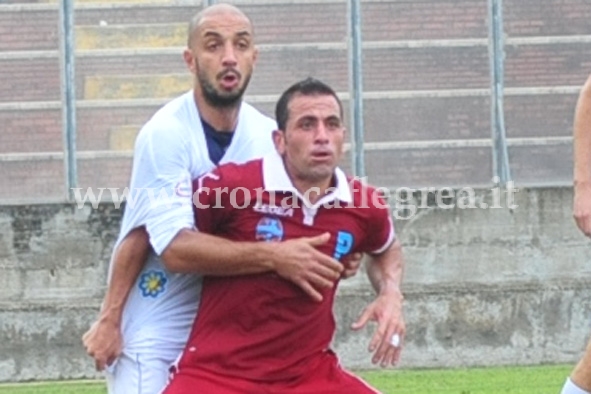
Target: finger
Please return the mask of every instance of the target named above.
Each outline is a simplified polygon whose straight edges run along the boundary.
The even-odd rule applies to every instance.
[[[100,358],[95,360],[95,366],[97,371],[103,371],[105,368],[105,363],[104,359],[100,359]]]
[[[387,319],[382,319],[378,322],[378,326],[370,342],[369,351],[373,351],[378,348],[377,352],[383,353],[384,349],[384,342],[387,346],[389,343],[389,338],[391,338],[387,336]]]
[[[395,356],[398,351],[399,351],[400,347],[400,341],[397,346],[394,346],[391,342],[389,345],[386,350],[383,358],[381,361],[381,367],[384,368],[395,364]],[[399,335],[394,331],[392,335]]]
[[[357,269],[360,266],[363,255],[362,253],[356,252],[346,257],[344,261],[344,264],[349,267]]]
[[[379,363],[383,366],[384,365],[385,357],[388,351],[392,346],[390,342],[390,338],[394,335],[392,330],[392,334],[385,333],[381,335],[381,339],[377,345],[377,350],[374,354],[374,356],[372,361],[375,365]]]
[[[315,289],[314,288],[311,284],[306,281],[300,281],[296,283],[305,293],[315,301],[320,303],[323,299],[322,294]]]
[[[314,272],[309,272],[304,280],[311,284],[316,290],[329,289],[334,287],[335,281],[327,278]]]
[[[341,273],[334,270],[326,266],[318,264],[313,264],[310,269],[309,273],[317,275],[327,280],[331,283],[331,288],[333,283],[337,281],[341,275]]]
[[[354,330],[358,330],[364,327],[370,319],[371,317],[371,309],[366,307],[360,316],[357,321],[352,324],[351,327]],[[371,345],[370,348],[371,350]]]
[[[313,246],[319,246],[325,244],[330,238],[330,233],[326,232],[318,236],[306,238],[304,238],[304,240]]]
[[[118,356],[114,355],[112,356],[107,359],[106,366],[111,366],[114,362]]]
[[[341,278],[346,279],[347,279],[353,276],[357,273],[357,270],[355,269],[344,269],[341,275]]]
[[[337,260],[327,255],[315,250],[313,254],[314,260],[321,265],[326,267],[338,273],[338,278],[344,269],[343,265]]]

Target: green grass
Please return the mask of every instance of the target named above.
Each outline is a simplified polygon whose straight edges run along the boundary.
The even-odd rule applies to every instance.
[[[489,368],[430,370],[362,371],[358,373],[372,385],[380,390],[385,394],[536,394],[557,394],[571,369],[572,365],[562,366],[553,366]],[[103,382],[79,382],[70,382],[29,383],[0,385],[0,394],[106,394]]]

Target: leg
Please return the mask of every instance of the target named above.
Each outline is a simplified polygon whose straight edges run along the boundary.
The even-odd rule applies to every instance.
[[[589,340],[583,356],[575,367],[569,378],[565,384],[561,393],[562,394],[587,394],[591,393],[591,340]]]
[[[168,369],[171,363],[171,360],[143,354],[122,354],[113,368],[106,375],[108,394],[159,394],[165,386],[168,380],[169,374]]]

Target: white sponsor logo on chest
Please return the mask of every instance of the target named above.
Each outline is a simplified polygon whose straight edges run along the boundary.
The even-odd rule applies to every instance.
[[[266,204],[258,204],[253,207],[253,210],[260,213],[273,215],[285,217],[293,217],[293,208],[287,208],[278,206],[274,206]]]

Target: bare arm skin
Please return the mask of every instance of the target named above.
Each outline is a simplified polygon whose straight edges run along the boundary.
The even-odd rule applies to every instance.
[[[573,139],[574,145],[574,205],[573,214],[577,225],[582,232],[587,236],[591,236],[591,76],[582,88],[579,97],[575,113]]]
[[[88,354],[95,359],[96,369],[100,371],[112,363],[121,354],[122,345],[121,321],[124,307],[130,292],[143,267],[150,249],[148,235],[143,227],[132,230],[117,248],[113,256],[113,269],[108,287],[103,302],[99,316],[93,325],[83,336],[83,342]]]
[[[402,308],[403,297],[400,289],[404,270],[404,263],[400,244],[397,239],[387,250],[378,255],[372,256],[368,264],[368,275],[373,286],[377,293],[376,299],[365,308],[360,317],[352,326],[353,330],[358,330],[365,326],[369,321],[377,322],[377,327],[369,345],[369,351],[375,353],[371,361],[375,364],[379,364],[383,367],[394,365],[399,361],[405,330],[405,325]],[[390,342],[393,334],[399,334],[400,344],[394,347]]]

